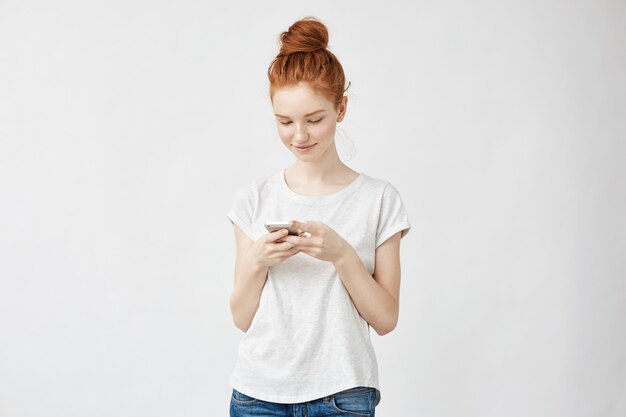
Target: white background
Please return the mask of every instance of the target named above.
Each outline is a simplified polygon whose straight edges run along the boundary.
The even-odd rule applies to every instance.
[[[235,246],[232,227],[225,215],[239,186],[293,163],[294,156],[280,143],[272,117],[266,71],[278,49],[277,36],[301,16],[314,15],[329,25],[331,49],[339,58],[351,83],[347,117],[340,126],[358,151],[348,166],[392,183],[400,190],[413,227],[402,243],[401,314],[397,329],[384,337],[371,333],[378,354],[382,395],[376,416],[575,417],[626,416],[626,3],[622,1],[474,1],[356,2],[318,1],[301,6],[277,1],[220,4],[207,1],[0,1],[0,417],[79,416],[227,416],[231,389],[228,383],[241,333],[232,323],[228,303],[233,280]]]

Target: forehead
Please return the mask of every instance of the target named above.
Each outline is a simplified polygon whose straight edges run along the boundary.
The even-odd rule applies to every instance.
[[[272,102],[272,106],[275,113],[286,115],[303,115],[319,109],[332,109],[332,104],[328,99],[321,95],[319,95],[305,83],[300,83],[294,86],[279,88],[275,90]]]

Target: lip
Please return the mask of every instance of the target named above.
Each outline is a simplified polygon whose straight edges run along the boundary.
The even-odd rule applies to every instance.
[[[309,150],[313,148],[316,144],[312,144],[307,147],[302,147],[294,146],[298,151],[303,152],[309,151]]]

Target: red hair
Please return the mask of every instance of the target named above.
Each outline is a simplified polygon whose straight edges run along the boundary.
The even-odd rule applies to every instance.
[[[350,84],[345,88],[345,77],[343,69],[337,57],[327,49],[328,43],[328,31],[326,25],[316,18],[308,16],[292,24],[286,32],[282,32],[279,38],[281,49],[268,68],[268,76],[270,83],[270,99],[272,99],[275,91],[279,88],[293,86],[300,82],[306,82],[316,93],[324,96],[333,103],[337,111],[345,91],[349,88]]]

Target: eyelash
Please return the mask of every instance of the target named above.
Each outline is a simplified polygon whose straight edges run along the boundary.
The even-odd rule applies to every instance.
[[[320,118],[320,119],[314,121],[310,121],[310,123],[316,123],[320,122],[323,118]],[[292,122],[280,122],[281,124],[286,125],[290,124]]]

